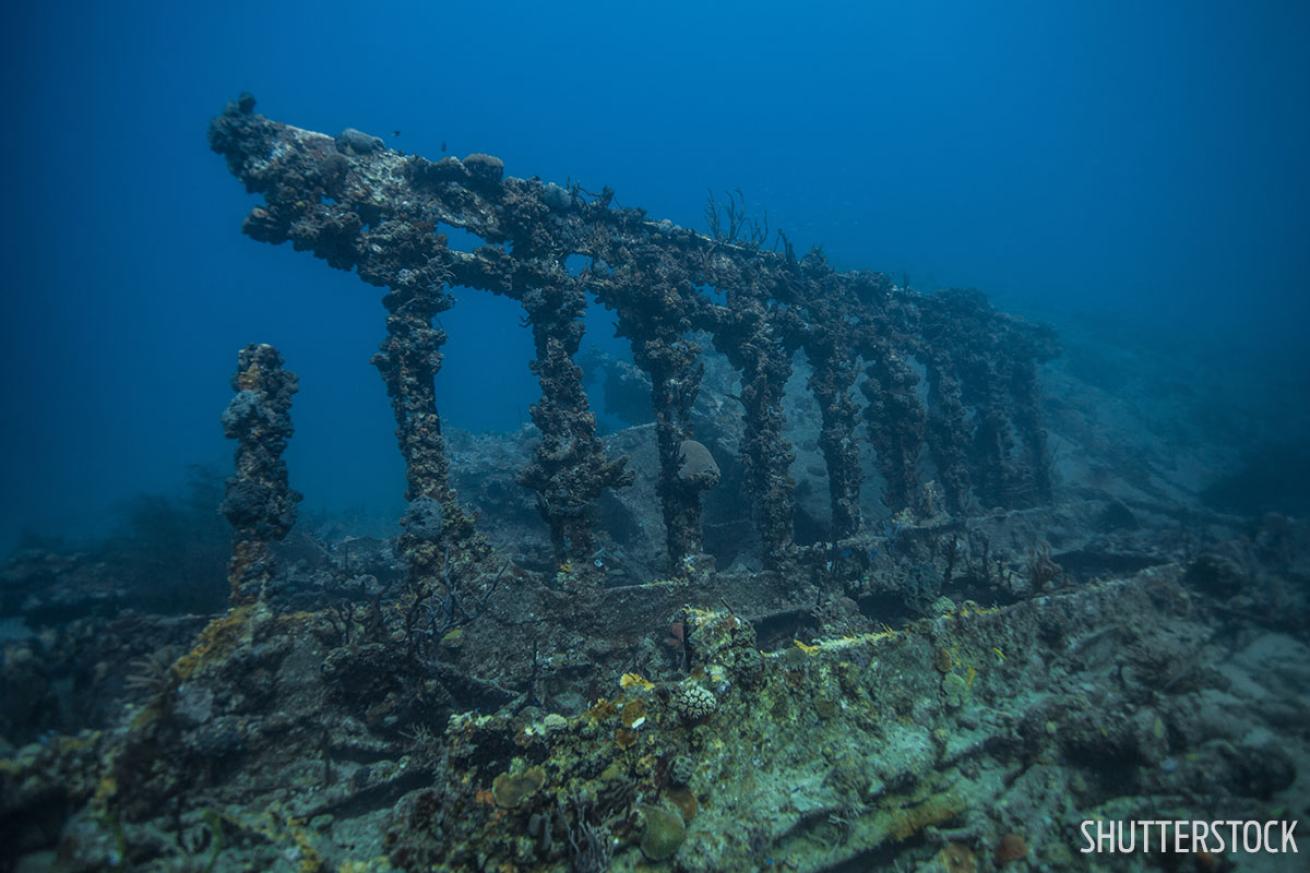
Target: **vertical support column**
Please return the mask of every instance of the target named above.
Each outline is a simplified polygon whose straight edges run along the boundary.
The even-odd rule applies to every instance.
[[[928,447],[936,467],[948,510],[954,514],[960,513],[968,501],[971,482],[968,464],[969,437],[961,384],[949,353],[940,347],[925,347],[924,355],[928,371],[929,405],[927,428]]]
[[[412,586],[440,578],[446,548],[476,546],[473,520],[460,506],[449,480],[449,472],[435,396],[435,377],[442,364],[441,348],[447,335],[432,323],[435,316],[453,305],[450,297],[439,284],[390,291],[382,300],[388,311],[386,338],[372,360],[386,384],[397,426],[396,437],[406,465],[408,509],[402,521],[402,532],[398,543]]]
[[[976,423],[970,454],[974,471],[974,491],[986,508],[1007,506],[1011,480],[1010,459],[1015,444],[1006,408],[1006,382],[996,363],[990,356],[974,355],[965,362],[967,388],[976,405]]]
[[[1013,420],[1019,434],[1031,493],[1029,497],[1032,502],[1049,503],[1053,497],[1052,488],[1051,461],[1044,427],[1041,419],[1040,398],[1036,361],[1032,358],[1013,361],[1010,380],[1013,403]]]
[[[284,369],[281,355],[269,344],[250,345],[239,351],[237,369],[231,384],[236,393],[221,417],[226,437],[238,441],[234,475],[228,479],[221,511],[234,529],[233,555],[229,565],[230,598],[233,606],[252,603],[263,598],[274,571],[272,544],[283,539],[294,523],[296,505],[302,496],[289,488],[286,465],[282,455],[293,432],[290,414],[291,399],[298,387],[297,377]]]
[[[658,337],[633,340],[633,361],[650,376],[661,473],[656,487],[661,499],[670,565],[676,570],[687,556],[698,557],[703,551],[701,493],[719,482],[717,466],[704,448],[694,441],[690,416],[704,370],[699,361],[700,347],[695,343],[661,331]]]
[[[729,303],[732,313],[728,329],[715,335],[715,344],[741,372],[745,431],[739,452],[748,488],[756,504],[756,516],[765,566],[774,569],[784,565],[793,545],[794,484],[788,471],[795,455],[783,434],[784,420],[782,402],[786,384],[791,372],[790,355],[775,334],[769,321],[769,311],[757,300],[741,298]]]
[[[924,439],[926,426],[925,413],[915,394],[918,377],[894,350],[882,343],[875,343],[871,349],[866,373],[867,379],[862,388],[868,400],[866,419],[871,441],[877,454],[877,461],[886,483],[884,502],[892,512],[914,507],[918,481],[917,466]]]
[[[819,404],[821,413],[821,426],[819,442],[828,470],[833,540],[855,535],[861,524],[860,493],[862,478],[858,444],[855,434],[857,409],[850,392],[856,376],[855,364],[850,352],[849,337],[835,325],[816,326],[818,334],[806,348],[812,369],[809,385]]]
[[[930,400],[933,409],[932,448],[949,500],[952,488],[967,480],[973,495],[984,508],[1012,506],[1015,499],[1049,493],[1049,472],[1044,462],[1044,439],[1035,410],[1019,411],[1028,392],[1036,390],[1034,369],[1024,371],[1034,358],[1055,353],[1052,336],[997,315],[981,294],[973,291],[951,290],[930,299],[923,315],[928,334],[923,343],[929,368]],[[1043,455],[1041,467],[1030,475],[1015,465],[1016,428],[1021,438],[1037,441],[1026,449]],[[967,406],[974,410],[972,434],[967,423]]]
[[[537,507],[548,525],[556,556],[559,561],[589,558],[593,550],[591,506],[605,489],[630,484],[633,475],[626,468],[626,458],[609,461],[595,431],[595,418],[588,405],[580,369],[573,360],[584,332],[585,292],[573,283],[562,282],[526,292],[520,297],[533,332],[536,356],[531,366],[541,385],[542,397],[531,409],[531,416],[542,436],[533,461],[519,478],[522,483],[537,492]]]

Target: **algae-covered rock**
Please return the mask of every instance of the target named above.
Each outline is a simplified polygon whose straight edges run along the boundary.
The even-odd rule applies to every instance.
[[[645,824],[640,845],[641,851],[650,861],[662,861],[673,857],[686,839],[686,828],[680,815],[661,807],[647,806],[642,809]]]
[[[539,766],[533,766],[517,774],[502,773],[493,780],[492,793],[497,806],[508,809],[517,808],[540,790],[545,781],[545,771]]]

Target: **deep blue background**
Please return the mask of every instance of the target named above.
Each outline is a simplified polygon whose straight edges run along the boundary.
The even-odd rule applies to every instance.
[[[383,332],[378,291],[291,250],[254,244],[238,232],[250,200],[205,145],[206,121],[243,88],[256,93],[263,113],[324,132],[359,126],[408,151],[502,154],[511,174],[614,186],[620,202],[700,228],[706,188],[738,187],[803,246],[822,240],[835,263],[908,273],[916,286],[977,285],[1021,312],[1065,310],[1165,327],[1215,347],[1260,350],[1267,367],[1294,366],[1307,323],[1310,84],[1310,3],[1281,3],[665,3],[37,3],[4,10],[3,259],[3,450],[0,454],[0,537],[8,541],[21,526],[70,531],[105,520],[114,501],[141,490],[172,488],[192,461],[227,462],[218,420],[237,348],[251,341],[275,342],[302,379],[290,467],[309,505],[379,514],[394,510],[403,483],[383,388],[368,360]],[[479,296],[444,319],[452,337],[440,386],[444,414],[454,424],[475,429],[517,427],[536,392],[514,306]]]

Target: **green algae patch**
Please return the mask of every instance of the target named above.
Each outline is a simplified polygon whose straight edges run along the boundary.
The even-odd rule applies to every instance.
[[[942,687],[947,707],[953,710],[961,708],[966,702],[969,696],[970,688],[968,681],[957,673],[949,673],[943,678]]]
[[[645,806],[642,811],[645,824],[640,844],[641,852],[651,861],[663,861],[673,857],[677,852],[686,838],[686,828],[680,815],[661,807]]]
[[[517,808],[540,790],[545,781],[545,770],[539,766],[533,766],[518,774],[502,773],[493,780],[492,793],[496,804],[502,808],[509,809]]]

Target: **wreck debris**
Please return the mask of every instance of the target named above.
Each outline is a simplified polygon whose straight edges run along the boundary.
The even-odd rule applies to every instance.
[[[818,250],[798,259],[789,240],[779,255],[729,230],[707,236],[612,204],[612,195],[506,176],[500,159],[481,154],[432,161],[396,152],[353,135],[334,138],[255,115],[253,98],[244,95],[211,124],[210,143],[248,190],[265,198],[246,218],[245,233],[260,241],[292,244],[387,290],[389,340],[378,360],[395,403],[402,450],[410,467],[410,493],[435,499],[465,538],[473,522],[459,510],[449,486],[431,380],[439,364],[443,335],[430,320],[452,303],[445,286],[462,285],[518,300],[533,336],[541,398],[531,411],[542,441],[519,481],[533,490],[561,564],[586,558],[594,544],[592,512],[601,494],[632,481],[623,459],[604,455],[576,362],[588,293],[616,314],[618,333],[631,343],[634,363],[650,378],[660,462],[659,482],[669,562],[675,571],[702,552],[701,499],[706,481],[681,478],[684,442],[697,439],[689,418],[703,372],[699,337],[706,337],[739,371],[745,430],[739,458],[753,505],[765,565],[779,568],[794,559],[792,449],[783,435],[783,395],[797,351],[814,367],[809,385],[822,413],[821,448],[828,471],[832,540],[859,533],[861,480],[858,423],[862,417],[884,482],[887,510],[921,509],[923,485],[938,479],[953,513],[971,506],[1019,506],[1050,500],[1050,470],[1038,408],[1037,364],[1056,352],[1050,332],[996,312],[976,292],[917,293],[877,273],[835,271]],[[486,243],[472,251],[451,251],[441,227],[469,232]],[[589,263],[582,271],[565,269],[569,258]]]
[[[269,344],[248,345],[239,352],[237,370],[231,382],[236,394],[221,417],[226,437],[238,441],[234,475],[228,479],[221,510],[234,529],[233,553],[228,571],[233,606],[261,599],[273,574],[272,544],[283,539],[292,527],[301,495],[290,489],[285,461],[281,458],[293,430],[289,413],[291,400],[298,387],[297,377],[284,369],[281,355]]]

